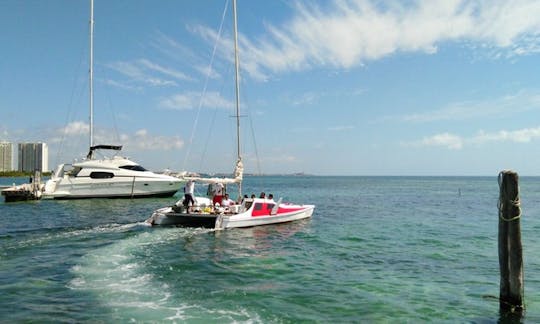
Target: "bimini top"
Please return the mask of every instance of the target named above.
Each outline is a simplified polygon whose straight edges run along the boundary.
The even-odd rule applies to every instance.
[[[122,149],[122,145],[95,145],[90,147],[90,150],[87,156],[87,159],[92,159],[93,156],[93,152],[96,150],[102,149],[109,150],[114,150],[119,151]]]

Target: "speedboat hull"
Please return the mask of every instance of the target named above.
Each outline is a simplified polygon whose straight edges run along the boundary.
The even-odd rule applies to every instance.
[[[266,225],[295,221],[311,217],[315,206],[311,205],[301,205],[297,210],[274,215],[261,216],[255,217],[247,215],[228,215],[224,214],[221,218],[221,224],[216,223],[216,228],[231,228],[248,227]]]

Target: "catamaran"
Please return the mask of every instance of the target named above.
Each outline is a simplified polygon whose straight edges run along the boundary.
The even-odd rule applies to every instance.
[[[60,164],[46,183],[41,197],[45,199],[69,199],[92,198],[128,198],[151,197],[171,197],[178,191],[183,180],[168,175],[155,173],[147,170],[136,162],[117,154],[123,147],[118,145],[94,145],[93,132],[93,43],[94,18],[93,13],[93,0],[90,0],[90,49],[89,72],[89,95],[90,123],[89,138],[90,144],[89,152],[83,161],[72,163]],[[101,155],[100,158],[96,153],[113,152],[112,156]]]
[[[314,205],[302,205],[287,203],[283,203],[281,198],[276,203],[273,199],[259,198],[245,198],[240,203],[222,207],[223,199],[222,192],[214,191],[212,199],[205,197],[196,197],[194,207],[181,200],[174,205],[161,208],[154,211],[150,218],[145,221],[152,225],[177,225],[189,227],[201,227],[221,229],[240,227],[247,227],[280,223],[294,221],[311,217],[315,207]],[[228,184],[236,184],[238,188],[238,196],[242,197],[243,164],[240,149],[240,123],[239,68],[237,30],[236,0],[233,0],[234,51],[235,55],[235,86],[236,108],[237,159],[233,178],[219,178],[185,177],[186,180],[209,184],[209,189],[216,187],[220,188]]]

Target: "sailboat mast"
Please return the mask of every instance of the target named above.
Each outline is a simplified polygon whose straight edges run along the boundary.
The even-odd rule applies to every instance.
[[[93,45],[94,21],[94,9],[93,0],[90,0],[90,23],[89,21],[90,27],[90,44],[89,67],[89,143],[91,148],[93,145],[93,108],[94,104],[93,91],[93,52],[94,52],[93,48],[94,44]]]
[[[240,142],[240,105],[239,82],[239,67],[238,44],[237,16],[237,11],[236,0],[233,0],[233,15],[234,37],[234,42],[235,64],[235,85],[236,107],[236,113],[237,135],[237,157],[239,161],[241,159]],[[241,182],[239,185],[239,195],[242,196]]]

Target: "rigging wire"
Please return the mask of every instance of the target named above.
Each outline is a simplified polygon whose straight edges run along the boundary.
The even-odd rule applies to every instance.
[[[253,125],[253,121],[250,109],[246,109],[248,112],[248,116],[251,133],[251,137],[253,142],[255,157],[256,158],[257,170],[259,175],[262,174],[260,162],[260,160],[257,147],[258,147],[257,144],[255,133]]]
[[[62,159],[61,156],[66,138],[66,128],[73,116],[73,110],[75,97],[75,93],[77,89],[77,73],[74,73],[73,88],[72,86],[71,93],[66,118],[63,129],[61,135],[59,147],[57,151],[56,159],[56,163],[53,165],[58,165]],[[78,66],[77,71],[80,71],[83,61],[84,55],[82,54],[86,47],[81,45],[80,53],[81,52]],[[79,89],[80,93],[79,94],[79,98],[82,97],[82,93],[85,89],[85,86],[88,81],[86,77],[83,86]]]
[[[201,159],[199,165],[199,169],[202,170],[203,168],[203,164],[206,159],[205,159],[212,133],[214,124],[216,119],[218,109],[214,107],[212,117],[209,124],[208,132],[201,156]],[[223,90],[225,84],[223,82],[222,85],[221,89],[219,93],[221,93]],[[230,66],[226,74],[224,74],[228,76],[230,72]]]
[[[246,91],[243,91],[241,95],[243,104],[243,111],[247,111],[247,115],[242,115],[239,117],[247,117],[249,121],[250,131],[251,138],[256,161],[257,169],[258,174],[262,174],[262,170],[258,150],[258,148],[253,121],[251,109],[248,108],[251,107],[249,98],[246,95]],[[242,143],[243,147],[243,151],[246,151],[247,142]],[[239,82],[244,82],[242,78]],[[231,116],[234,117],[236,116]]]
[[[112,142],[121,143],[119,130],[117,121],[115,108],[112,102],[112,98],[111,94],[110,87],[104,87],[107,103],[108,108],[107,111],[110,112],[112,119],[114,134],[114,141]],[[107,73],[105,70],[101,69],[100,68],[100,72],[104,75]]]
[[[229,0],[227,0],[225,6],[222,16],[222,18],[212,53],[211,60],[208,67],[208,71],[202,93],[200,99],[195,120],[194,126],[193,126],[186,154],[184,158],[183,167],[184,171],[186,168],[187,160],[190,154],[195,132],[198,122],[202,108],[203,101],[207,90],[208,84],[212,70],[214,60],[217,50],[217,46],[219,42],[223,27],[228,6],[229,6]]]

